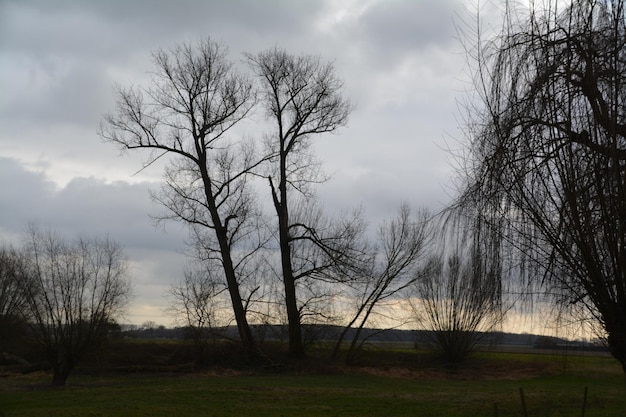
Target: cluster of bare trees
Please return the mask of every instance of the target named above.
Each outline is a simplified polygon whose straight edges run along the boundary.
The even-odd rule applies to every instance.
[[[267,253],[273,245],[280,257],[278,272],[283,284],[283,301],[288,321],[290,353],[297,357],[304,354],[301,328],[305,305],[297,297],[298,285],[307,281],[306,287],[312,290],[311,279],[336,279],[332,270],[350,262],[351,254],[359,249],[352,247],[361,230],[357,222],[337,222],[327,219],[317,208],[310,184],[320,180],[318,165],[309,151],[311,136],[334,131],[346,122],[352,106],[341,95],[342,86],[331,65],[314,56],[293,56],[277,48],[246,57],[256,77],[254,81],[237,71],[227,59],[224,46],[207,39],[195,45],[184,45],[169,51],[159,51],[154,54],[156,75],[150,88],[119,89],[117,112],[106,116],[101,131],[102,137],[126,149],[146,149],[154,151],[148,164],[165,153],[172,155],[163,188],[155,197],[169,211],[164,217],[180,220],[188,224],[192,232],[192,246],[197,256],[211,270],[222,269],[242,344],[251,354],[258,351],[248,320],[254,300],[267,300],[256,283],[260,271],[259,258],[268,259]],[[265,134],[262,150],[228,132],[245,119],[255,106],[263,107],[270,130]],[[256,178],[266,178],[275,213],[274,227],[259,210],[252,183]]]
[[[118,88],[116,110],[104,117],[99,135],[122,149],[148,151],[144,169],[163,157],[167,162],[162,187],[152,195],[165,210],[159,218],[184,222],[189,228],[189,246],[196,262],[171,289],[172,310],[192,331],[201,358],[209,330],[235,322],[240,343],[253,359],[262,354],[250,323],[286,323],[290,354],[297,359],[305,354],[307,324],[342,324],[332,355],[352,361],[364,342],[363,329],[379,319],[391,323],[390,304],[414,311],[412,319],[431,332],[433,343],[450,361],[460,361],[473,349],[481,333],[496,327],[519,295],[547,295],[559,306],[573,307],[599,326],[611,352],[626,370],[626,59],[626,3],[622,0],[572,0],[567,6],[558,1],[545,1],[542,8],[505,5],[503,32],[486,42],[479,32],[468,52],[476,67],[474,82],[481,103],[470,105],[460,195],[442,217],[413,212],[403,205],[396,216],[382,223],[375,238],[370,237],[360,211],[334,218],[323,212],[313,186],[326,179],[312,151],[312,140],[318,135],[334,132],[346,124],[352,108],[332,65],[313,55],[294,55],[277,48],[245,56],[247,72],[229,62],[226,47],[209,39],[153,53],[155,75],[149,87]],[[62,385],[82,355],[103,340],[107,327],[122,310],[131,292],[121,249],[108,239],[66,241],[57,234],[32,228],[22,249],[0,249],[0,345],[20,325],[25,323],[43,348],[54,371],[54,384]],[[240,127],[255,120],[259,131],[257,141],[244,139]]]
[[[207,39],[195,44],[188,44],[154,54],[155,74],[150,87],[119,88],[116,112],[105,116],[100,133],[104,139],[128,150],[141,149],[149,152],[148,165],[165,154],[170,157],[163,188],[153,197],[167,209],[162,218],[179,220],[189,225],[192,251],[201,264],[202,275],[187,274],[183,282],[174,286],[171,293],[186,324],[197,329],[197,337],[210,325],[223,291],[227,291],[242,345],[252,356],[260,353],[249,322],[280,322],[284,316],[288,330],[289,353],[300,358],[306,351],[302,324],[338,323],[335,300],[340,297],[359,300],[352,313],[343,306],[340,315],[351,314],[346,330],[356,326],[356,334],[349,345],[348,358],[359,348],[361,331],[381,304],[397,299],[414,284],[419,274],[417,270],[428,241],[426,214],[415,218],[407,207],[380,229],[378,243],[367,242],[366,226],[359,212],[332,219],[320,207],[312,186],[325,178],[311,149],[311,141],[317,135],[334,132],[346,123],[353,106],[342,95],[342,83],[335,74],[333,66],[316,56],[291,54],[277,48],[246,56],[250,78],[231,64],[222,45]],[[263,139],[259,145],[239,138],[236,128],[258,110],[265,118]],[[262,212],[261,192],[266,193],[273,215]],[[345,336],[344,331],[337,342],[336,357]],[[276,292],[274,276],[283,289]]]
[[[28,232],[23,246],[18,249],[0,248],[0,329],[7,341],[21,336],[35,339],[53,370],[53,384],[64,385],[71,372],[84,355],[98,346],[105,340],[109,327],[123,311],[131,292],[125,261],[121,248],[109,239],[81,239],[71,242],[54,232],[31,227]]]
[[[106,116],[99,133],[106,140],[126,149],[151,150],[147,165],[164,155],[170,157],[163,188],[154,198],[168,210],[163,218],[181,220],[189,225],[195,254],[204,264],[206,281],[188,278],[174,291],[183,303],[191,289],[201,295],[193,309],[208,308],[208,300],[227,290],[242,345],[253,354],[259,351],[248,323],[268,311],[284,313],[289,331],[289,351],[295,358],[304,355],[303,322],[332,318],[338,297],[352,301],[352,308],[340,307],[346,329],[357,328],[355,339],[349,343],[348,358],[360,346],[359,333],[382,304],[409,295],[423,325],[433,331],[435,341],[451,360],[462,358],[476,342],[475,334],[500,322],[512,299],[506,294],[524,294],[537,289],[565,305],[583,306],[589,317],[601,324],[612,354],[626,365],[626,122],[624,118],[626,71],[626,24],[623,1],[574,0],[567,5],[549,0],[542,8],[505,5],[502,33],[486,42],[479,33],[468,52],[475,65],[475,87],[481,102],[470,106],[461,193],[434,234],[424,216],[412,217],[407,207],[380,229],[378,244],[369,242],[360,215],[329,218],[318,205],[312,185],[325,179],[310,148],[314,136],[334,132],[346,123],[353,106],[342,96],[342,84],[331,65],[309,54],[296,56],[277,48],[246,56],[249,77],[228,61],[225,48],[209,39],[154,54],[155,77],[150,87],[119,88],[117,111]],[[257,145],[237,138],[237,127],[254,115],[262,114],[263,140]],[[268,278],[275,275],[283,287],[278,296]],[[335,354],[339,352],[347,332],[340,335]],[[209,317],[188,317],[200,325]],[[271,205],[272,215],[260,208]],[[322,300],[331,308],[319,309]]]

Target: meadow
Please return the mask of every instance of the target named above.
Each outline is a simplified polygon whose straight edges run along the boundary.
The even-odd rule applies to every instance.
[[[464,366],[451,368],[431,360],[429,355],[411,350],[384,352],[385,361],[381,361],[381,353],[375,358],[364,358],[358,366],[331,365],[315,366],[316,358],[312,355],[306,363],[277,370],[250,370],[215,367],[199,372],[165,372],[161,369],[128,369],[105,372],[86,368],[77,371],[63,388],[52,388],[48,373],[4,374],[0,380],[0,417],[137,416],[268,416],[448,416],[452,417],[481,416],[568,417],[582,415],[584,402],[584,416],[623,416],[626,409],[626,381],[618,363],[610,357],[523,353],[477,353]]]

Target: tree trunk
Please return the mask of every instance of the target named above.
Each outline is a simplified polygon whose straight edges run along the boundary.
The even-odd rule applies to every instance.
[[[606,324],[606,329],[608,334],[607,341],[609,350],[612,356],[620,362],[625,376],[626,378],[626,317],[615,317],[611,325]]]
[[[244,308],[236,277],[230,256],[230,252],[222,254],[223,258],[224,268],[230,296],[241,342],[244,349],[248,352],[251,357],[256,357],[259,353],[247,319],[246,312]]]
[[[341,351],[341,346],[344,340],[347,333],[350,329],[353,323],[354,323],[354,319],[351,323],[344,327],[335,344],[331,357],[334,360],[338,359]]]
[[[53,363],[53,379],[52,384],[55,386],[61,387],[65,385],[68,378],[73,368],[73,365],[63,360]]]
[[[69,375],[68,371],[58,369],[54,369],[53,378],[53,385],[56,386],[64,386]]]
[[[279,201],[274,193],[274,202],[277,213],[279,225],[279,235],[281,255],[281,262],[285,295],[285,299],[288,321],[289,345],[289,355],[295,358],[301,358],[305,356],[304,346],[302,342],[302,336],[300,314],[297,304],[296,288],[292,265],[290,232],[289,227],[289,213],[287,198],[286,163],[286,151],[281,152],[279,194],[281,199]]]
[[[221,219],[211,187],[211,179],[206,168],[206,160],[199,164],[204,186],[205,195],[220,249],[223,267],[228,289],[241,343],[244,348],[252,358],[256,358],[259,354],[255,341],[248,323],[245,309],[243,303],[231,255],[231,250],[228,238],[228,232]]]
[[[352,340],[349,348],[346,354],[346,364],[349,365],[353,364],[356,357],[357,351],[362,345],[358,344],[360,336],[365,325],[368,317],[373,307],[373,303],[370,308],[369,307],[364,317],[361,321],[355,332],[354,336]]]
[[[289,355],[296,358],[300,358],[304,356],[304,346],[302,342],[302,337],[300,315],[297,304],[296,289],[291,262],[291,254],[287,218],[281,217],[279,219],[280,235],[281,261],[285,294],[285,299],[288,322],[289,344]]]
[[[369,301],[369,297],[359,308],[357,312],[353,318],[343,330],[337,340],[332,354],[332,359],[336,360],[339,356],[342,344],[348,331],[353,328],[353,326],[361,315],[365,309]],[[353,338],[349,349],[347,355],[352,351],[355,344],[355,339]],[[359,327],[362,328],[364,324],[364,320]],[[358,338],[360,331],[360,329],[355,337]],[[365,319],[367,321],[367,315]]]

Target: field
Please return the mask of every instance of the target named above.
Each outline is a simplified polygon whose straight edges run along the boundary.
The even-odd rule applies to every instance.
[[[207,371],[174,370],[162,361],[160,367],[118,369],[106,371],[92,367],[77,370],[64,388],[51,388],[49,374],[42,372],[4,374],[0,381],[0,417],[33,416],[164,416],[375,416],[581,416],[584,402],[585,416],[623,416],[626,409],[626,381],[616,360],[600,356],[573,356],[486,352],[475,354],[465,366],[452,369],[432,359],[429,354],[406,349],[393,351],[375,352],[363,357],[359,366],[347,367],[317,359],[315,351],[307,361],[277,369],[236,369],[213,366]]]

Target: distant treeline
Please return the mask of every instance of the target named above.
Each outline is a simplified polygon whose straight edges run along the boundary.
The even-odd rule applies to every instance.
[[[479,344],[484,345],[523,346],[538,349],[559,350],[598,351],[607,352],[606,347],[599,341],[570,340],[563,338],[525,333],[521,334],[502,332],[483,332],[479,338]],[[372,343],[400,343],[418,345],[427,345],[432,339],[432,332],[424,330],[407,330],[391,329],[387,330],[375,329],[363,329],[363,337]],[[126,338],[149,339],[168,339],[183,340],[192,338],[190,329],[185,327],[174,327],[170,328],[163,326],[148,327],[133,325],[121,325],[119,331],[119,336]],[[321,342],[334,342],[343,328],[338,326],[305,326],[305,335],[310,343]],[[276,325],[256,325],[251,328],[259,340],[285,342],[288,337],[288,330],[286,326]],[[237,328],[232,326],[212,329],[206,329],[206,339],[221,340],[237,339]],[[349,338],[357,330],[352,328],[348,333]]]

